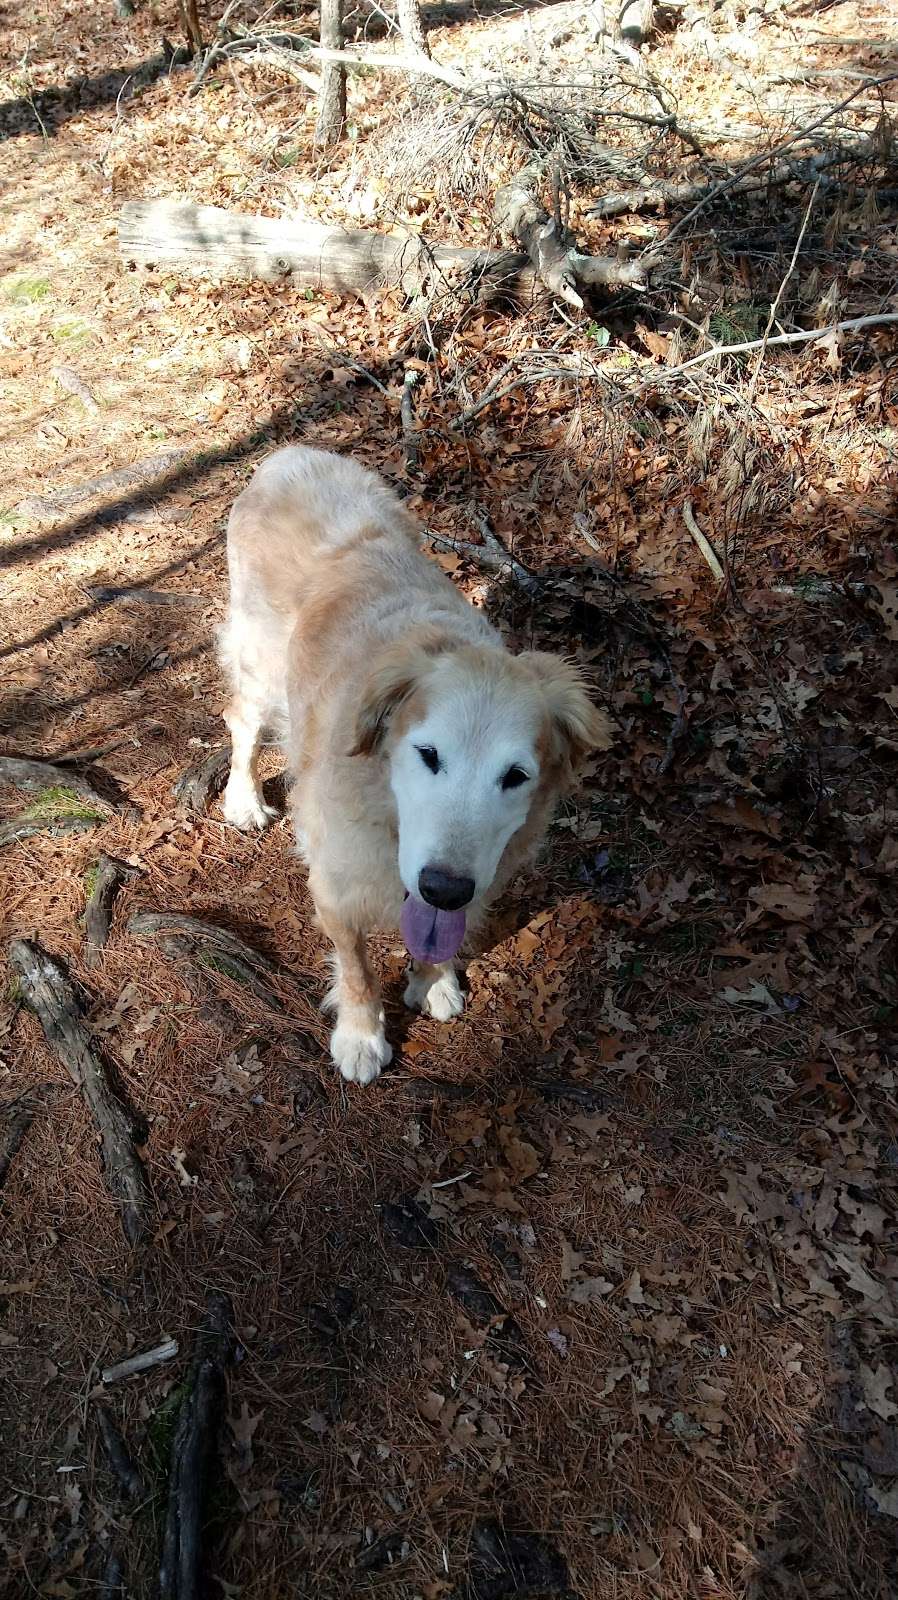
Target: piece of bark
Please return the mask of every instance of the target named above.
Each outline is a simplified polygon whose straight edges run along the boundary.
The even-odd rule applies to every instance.
[[[99,807],[104,813],[115,809],[113,803],[100,792],[90,778],[68,766],[62,766],[38,759],[0,756],[0,783],[7,783],[17,788],[33,792],[58,787],[77,795],[90,805]]]
[[[108,585],[93,586],[88,584],[84,590],[96,604],[101,605],[121,601],[133,602],[154,606],[184,606],[190,608],[205,606],[208,602],[202,595],[187,591],[159,591],[136,587]]]
[[[131,916],[127,931],[135,937],[156,939],[167,954],[176,956],[188,954],[249,988],[253,994],[276,1011],[283,1011],[285,1007],[268,980],[278,975],[273,963],[228,930],[210,922],[179,913],[144,911]]]
[[[149,1227],[149,1191],[144,1168],[134,1146],[139,1134],[137,1119],[123,1101],[112,1074],[96,1050],[79,1001],[64,968],[36,942],[17,938],[10,944],[10,961],[20,980],[24,1002],[38,1017],[49,1045],[82,1092],[102,1136],[102,1156],[107,1186],[120,1207],[123,1229],[130,1244],[137,1246],[146,1238]]]
[[[502,297],[530,304],[540,288],[530,256],[512,251],[474,249],[426,242],[416,236],[388,235],[284,218],[261,217],[178,201],[147,201],[126,202],[119,217],[119,249],[125,264],[166,267],[218,278],[285,280],[298,287],[310,287],[367,299],[389,288],[400,288],[411,298],[442,286],[475,289],[480,300]],[[614,258],[577,256],[578,275],[593,274],[589,281],[631,285],[644,280],[644,268]]]
[[[145,1485],[121,1432],[117,1426],[108,1407],[99,1403],[95,1408],[100,1435],[111,1469],[129,1498],[138,1500],[145,1492]]]
[[[109,937],[114,901],[121,885],[139,875],[138,869],[111,856],[101,854],[97,865],[95,881],[85,912],[86,946],[85,962],[90,968],[97,964]]]
[[[43,495],[27,497],[20,505],[21,512],[43,518],[56,516],[73,510],[95,498],[133,493],[142,496],[156,480],[167,475],[184,462],[188,453],[180,448],[161,452],[136,463],[109,471],[80,484],[59,489]]]
[[[159,1578],[161,1600],[199,1600],[203,1590],[203,1538],[221,1420],[225,1412],[227,1395],[226,1368],[231,1357],[233,1310],[229,1296],[213,1290],[208,1296],[206,1312],[197,1334],[196,1347],[187,1394],[182,1403],[171,1447],[167,1513]]]
[[[151,1369],[175,1357],[180,1349],[177,1340],[169,1339],[157,1346],[127,1358],[102,1370],[101,1377],[105,1386]]]
[[[173,791],[178,804],[188,812],[201,814],[206,811],[211,800],[217,796],[225,784],[230,766],[231,752],[230,742],[226,742],[209,753],[184,771],[175,783]]]

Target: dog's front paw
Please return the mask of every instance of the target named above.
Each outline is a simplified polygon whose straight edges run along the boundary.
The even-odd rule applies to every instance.
[[[242,782],[229,780],[223,799],[222,808],[225,821],[241,830],[264,829],[278,816],[276,809],[264,803],[260,795],[252,786]]]
[[[447,1022],[460,1014],[464,1007],[464,1000],[455,970],[447,970],[434,979],[432,970],[412,970],[404,995],[404,1003],[411,1009],[422,1011],[438,1021]]]
[[[330,1047],[332,1057],[344,1079],[364,1085],[371,1083],[379,1076],[382,1068],[388,1065],[392,1058],[392,1051],[382,1030],[374,1033],[359,1032],[348,1028],[337,1028],[331,1036]]]

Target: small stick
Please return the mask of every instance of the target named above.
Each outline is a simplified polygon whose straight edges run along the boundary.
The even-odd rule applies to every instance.
[[[413,368],[405,372],[401,400],[401,420],[404,442],[406,466],[409,472],[417,472],[419,459],[418,450],[418,437],[414,421],[413,398],[414,390],[419,380],[419,374]]]
[[[108,1408],[102,1404],[98,1404],[95,1408],[101,1439],[112,1470],[129,1498],[136,1499],[141,1498],[145,1492],[145,1486],[141,1475],[131,1455],[120,1431],[116,1425]]]
[[[83,1095],[102,1136],[102,1158],[108,1188],[120,1206],[122,1224],[129,1243],[136,1246],[145,1240],[149,1222],[149,1191],[144,1167],[135,1149],[138,1122],[115,1088],[113,1076],[96,1050],[79,1001],[64,968],[36,942],[16,938],[10,945],[10,960],[20,979],[24,1002],[37,1015],[50,1048],[54,1051]]]
[[[813,208],[820,186],[822,178],[818,177],[811,194],[796,242],[790,263],[777,291],[775,298],[771,305],[768,319],[756,360],[745,403],[750,405],[753,401],[764,357],[780,303],[786,287],[794,272]]]
[[[682,507],[682,514],[686,527],[718,583],[722,583],[726,580],[724,570],[712,546],[697,524],[691,503],[687,500]]]
[[[168,1496],[168,1505],[159,1578],[161,1600],[198,1600],[202,1592],[203,1544],[211,1472],[214,1467],[219,1430],[226,1403],[226,1367],[231,1355],[233,1310],[229,1296],[213,1290],[207,1298],[207,1308],[197,1337],[189,1390],[181,1408],[172,1442]]]
[[[179,1345],[176,1340],[170,1339],[155,1347],[125,1359],[103,1370],[101,1376],[104,1385],[109,1385],[123,1379],[143,1372],[170,1360],[178,1354]]]
[[[531,572],[513,557],[490,527],[485,515],[477,519],[484,544],[448,539],[428,531],[426,537],[435,548],[454,553],[461,553],[467,556],[484,570],[498,574],[510,576],[517,586],[533,598],[543,593],[544,585],[541,579]]]
[[[138,869],[104,853],[99,856],[94,885],[85,912],[86,944],[86,963],[88,967],[97,966],[101,952],[108,940],[111,924],[114,901],[119,889],[123,883],[139,875]]]
[[[159,591],[137,587],[109,585],[87,585],[84,590],[90,599],[99,605],[118,601],[139,603],[154,606],[174,606],[201,607],[208,603],[203,596],[189,591]]]
[[[657,369],[651,378],[644,380],[639,386],[640,391],[657,385],[659,381],[666,381],[712,359],[758,351],[763,346],[767,349],[775,347],[791,346],[814,341],[820,341],[834,333],[860,331],[869,327],[898,324],[898,312],[863,316],[849,319],[820,328],[777,335],[766,339],[757,339],[733,344],[717,345],[692,357],[678,366]]]

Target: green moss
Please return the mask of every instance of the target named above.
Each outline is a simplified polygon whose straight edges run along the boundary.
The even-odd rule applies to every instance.
[[[6,277],[3,288],[4,296],[9,302],[21,304],[40,302],[50,294],[51,286],[48,279],[28,274]]]
[[[88,821],[102,819],[104,815],[102,809],[86,800],[74,791],[62,785],[55,785],[43,790],[36,798],[21,814],[22,819],[52,822],[64,818],[76,818]]]

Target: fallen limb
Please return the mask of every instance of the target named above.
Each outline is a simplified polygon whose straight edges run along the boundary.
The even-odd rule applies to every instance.
[[[56,490],[44,495],[27,497],[21,504],[21,510],[27,514],[42,517],[52,517],[72,510],[96,498],[144,491],[156,480],[168,474],[185,460],[188,452],[178,449],[161,452],[136,463],[109,471],[77,485]]]
[[[698,525],[696,521],[691,503],[687,500],[682,507],[682,515],[687,529],[718,583],[722,583],[725,579],[725,573],[717,555],[707,538]]]
[[[231,1357],[233,1310],[229,1296],[214,1291],[208,1295],[206,1312],[197,1334],[195,1353],[186,1397],[182,1403],[171,1449],[167,1512],[159,1579],[161,1600],[198,1600],[203,1590],[203,1539],[207,1518],[207,1508],[221,1421],[226,1409],[227,1391],[225,1371]]]
[[[523,247],[533,264],[538,279],[551,293],[579,311],[585,303],[576,285],[591,287],[598,285],[625,284],[645,288],[651,260],[644,257],[642,264],[586,255],[577,250],[573,236],[554,219],[550,218],[538,195],[542,164],[535,158],[495,194],[493,213],[497,228],[508,233]]]
[[[158,591],[138,587],[122,586],[90,586],[85,587],[85,592],[96,604],[101,605],[119,601],[126,601],[155,606],[175,606],[200,607],[209,603],[203,596],[187,591]]]
[[[419,378],[418,372],[409,368],[404,377],[400,408],[406,467],[410,473],[418,469],[418,439],[414,418],[413,394]]]
[[[485,516],[479,516],[478,521],[483,543],[477,544],[473,542],[449,539],[429,532],[427,537],[433,548],[465,555],[485,571],[508,577],[532,599],[545,592],[545,583],[513,557],[490,527]]]
[[[100,854],[95,877],[85,913],[86,945],[86,963],[90,968],[97,964],[102,950],[106,945],[110,931],[114,901],[121,885],[139,875],[138,869],[111,856]]]
[[[128,1242],[135,1246],[145,1239],[149,1223],[149,1191],[144,1168],[134,1146],[138,1135],[137,1120],[122,1100],[111,1073],[96,1050],[79,1001],[64,968],[36,942],[17,938],[10,945],[10,962],[19,976],[24,1002],[38,1017],[49,1045],[65,1067],[85,1099],[102,1136],[102,1154],[107,1186],[120,1207],[123,1228]]]
[[[177,780],[173,789],[175,800],[188,812],[200,814],[205,812],[210,802],[222,789],[228,774],[231,756],[230,742],[226,742],[186,769]]]
[[[100,1435],[107,1458],[114,1474],[129,1498],[136,1499],[141,1498],[145,1492],[145,1485],[126,1443],[107,1406],[98,1403],[95,1408]]]
[[[640,390],[650,388],[660,380],[666,381],[680,375],[709,360],[747,353],[761,349],[789,346],[824,340],[832,335],[857,331],[867,328],[898,324],[898,313],[880,313],[843,320],[819,329],[805,330],[732,344],[716,345],[692,357],[685,362],[673,367],[656,369],[652,378],[644,380],[639,386]]]
[[[124,1359],[103,1370],[101,1376],[104,1385],[109,1385],[151,1369],[174,1358],[179,1353],[179,1344],[175,1339],[168,1339],[157,1346]]]
[[[180,270],[225,278],[287,280],[297,285],[365,298],[392,286],[412,297],[440,288],[470,288],[481,300],[500,296],[526,302],[534,300],[539,280],[532,259],[523,253],[428,243],[417,236],[388,235],[284,218],[256,216],[183,202],[133,201],[123,206],[119,220],[119,251],[125,263],[147,266],[177,266]],[[612,258],[579,256],[575,251],[577,277],[582,283],[633,284],[644,281],[646,267]]]
[[[792,183],[813,184],[823,182],[827,170],[851,162],[860,162],[870,156],[870,143],[866,141],[855,149],[825,151],[803,162],[790,161],[775,164],[766,172],[735,175],[732,181],[725,179],[716,184],[706,182],[678,183],[657,180],[606,195],[588,210],[588,216],[606,218],[649,210],[672,210],[699,202],[703,205],[717,196],[751,196]]]

